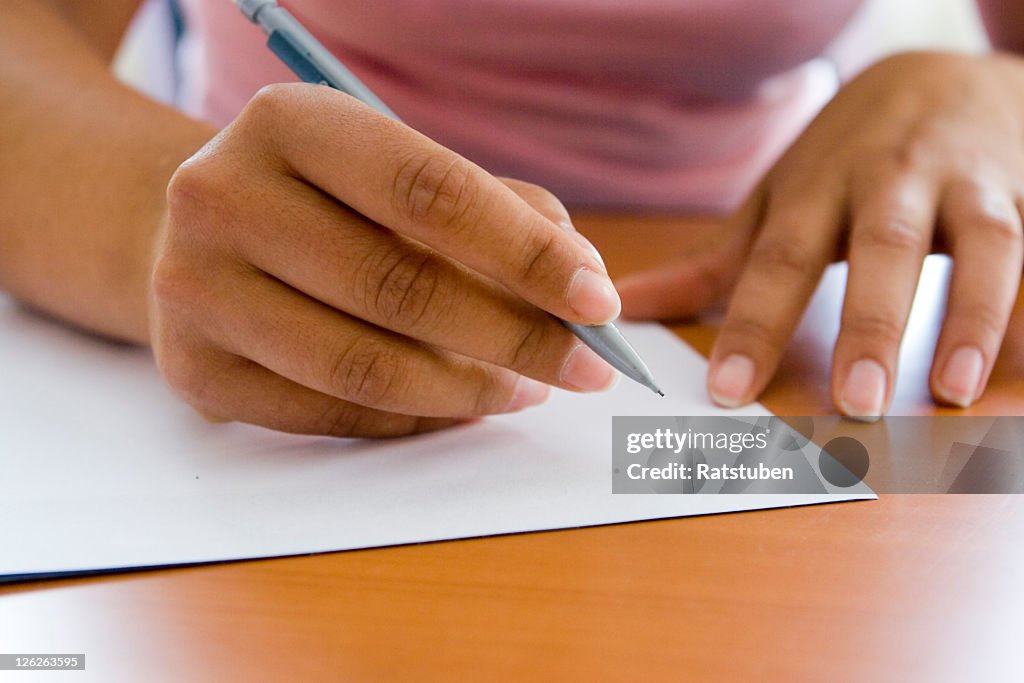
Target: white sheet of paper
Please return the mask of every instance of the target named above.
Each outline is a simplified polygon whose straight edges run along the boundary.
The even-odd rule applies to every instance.
[[[91,338],[24,311],[0,297],[0,576],[136,567],[287,555],[856,499],[874,497],[866,488],[846,495],[615,495],[611,493],[611,415],[726,415],[708,402],[704,393],[705,360],[668,331],[657,325],[627,325],[623,330],[650,365],[666,393],[664,399],[625,379],[610,393],[584,396],[558,392],[542,407],[427,436],[377,441],[298,437],[242,425],[207,425],[165,388],[147,351]],[[742,415],[767,415],[763,407],[751,405]]]

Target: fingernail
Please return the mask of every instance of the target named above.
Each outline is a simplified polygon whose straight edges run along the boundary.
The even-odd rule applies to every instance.
[[[738,407],[748,402],[747,398],[754,380],[755,368],[754,362],[747,356],[739,354],[733,354],[728,356],[712,370],[709,383],[709,391],[714,402],[726,408],[733,408]]]
[[[599,391],[609,389],[615,382],[617,375],[615,370],[592,350],[583,344],[579,344],[566,360],[563,366],[560,377],[562,382],[583,391]]]
[[[578,232],[574,232],[570,234],[579,244],[585,248],[588,252],[600,266],[603,271],[608,272],[602,257],[596,248],[585,236]]]
[[[876,361],[869,359],[861,359],[852,365],[842,389],[839,401],[841,411],[847,416],[871,421],[879,419],[882,413],[886,392],[887,375],[885,369]]]
[[[544,402],[548,397],[550,393],[550,386],[523,376],[519,376],[512,398],[505,412],[516,412],[532,406],[538,405]]]
[[[943,399],[955,405],[962,407],[968,407],[974,400],[982,374],[984,362],[982,354],[978,348],[971,346],[964,346],[953,352],[947,361],[941,375],[939,388]]]
[[[594,324],[606,323],[617,318],[621,310],[621,304],[617,293],[608,277],[584,267],[579,269],[573,278],[569,287],[568,302],[571,308],[582,318],[589,323]]]

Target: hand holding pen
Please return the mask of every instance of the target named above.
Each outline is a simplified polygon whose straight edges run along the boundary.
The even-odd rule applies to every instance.
[[[339,61],[287,11],[277,5],[276,0],[236,0],[237,5],[246,17],[261,27],[268,36],[268,47],[304,82],[329,86],[354,97],[397,122],[398,117],[386,104]],[[633,348],[613,324],[591,325],[563,320],[564,325],[613,367],[660,395],[664,395],[656,385],[650,371]],[[585,246],[593,247],[583,239]]]
[[[568,214],[551,194],[531,184],[497,180],[473,164],[414,131],[335,90],[298,84],[268,87],[256,96],[236,119],[178,170],[169,185],[164,235],[155,255],[151,325],[155,356],[171,387],[211,419],[239,420],[286,431],[352,436],[396,435],[435,429],[482,415],[518,410],[545,400],[550,385],[583,392],[607,388],[616,372],[560,323],[599,324],[613,320],[619,311],[618,298],[595,251],[569,228]]]

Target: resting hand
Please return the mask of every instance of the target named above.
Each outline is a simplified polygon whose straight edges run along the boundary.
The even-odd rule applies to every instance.
[[[827,264],[841,257],[849,260],[849,273],[832,371],[832,398],[840,411],[851,416],[878,416],[885,412],[893,394],[899,347],[925,256],[932,250],[948,250],[955,260],[948,305],[929,380],[936,400],[967,407],[982,394],[1005,332],[1021,278],[1022,248],[1020,209],[1024,192],[1024,63],[1014,57],[924,53],[895,56],[875,65],[845,87],[776,164],[731,222],[733,234],[726,246],[710,255],[640,275],[618,283],[627,316],[671,318],[690,315],[730,297],[726,317],[711,355],[708,382],[710,394],[721,406],[738,406],[756,399],[776,371],[781,355]]]

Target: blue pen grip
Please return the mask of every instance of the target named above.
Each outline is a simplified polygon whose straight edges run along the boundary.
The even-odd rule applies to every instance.
[[[333,86],[324,74],[312,64],[310,60],[291,43],[281,32],[276,31],[270,34],[267,45],[269,49],[273,52],[303,81],[307,83]]]

